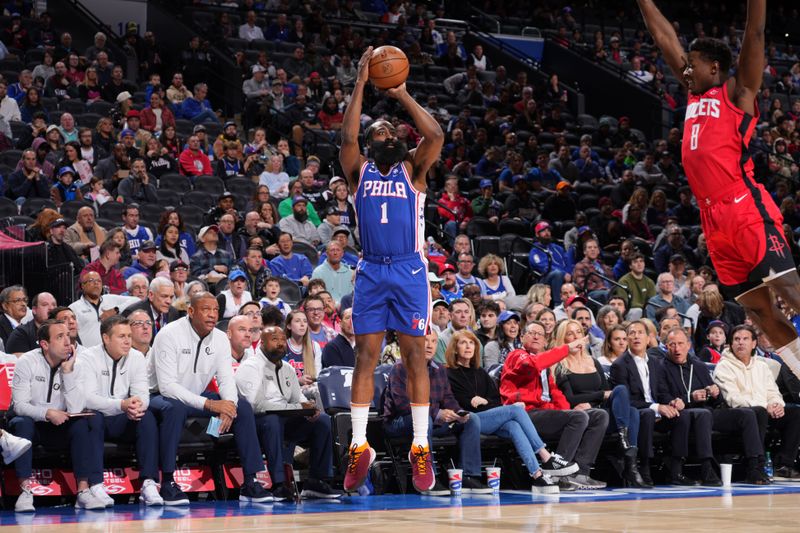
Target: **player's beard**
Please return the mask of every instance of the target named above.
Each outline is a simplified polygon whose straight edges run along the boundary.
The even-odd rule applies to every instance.
[[[381,166],[390,166],[402,161],[406,157],[408,150],[406,143],[398,140],[393,140],[388,146],[386,141],[372,141],[370,145],[370,154],[376,163]]]

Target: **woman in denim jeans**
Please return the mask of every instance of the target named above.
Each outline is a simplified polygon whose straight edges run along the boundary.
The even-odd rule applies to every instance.
[[[551,477],[567,476],[578,471],[577,463],[566,461],[557,454],[549,453],[526,412],[522,404],[508,405],[501,405],[499,392],[494,382],[484,369],[480,368],[480,343],[475,334],[468,330],[462,330],[455,333],[448,344],[445,355],[448,378],[453,394],[462,409],[473,413],[481,420],[481,434],[501,436],[510,439],[524,462],[532,480],[532,491],[540,493],[559,493],[558,485]],[[537,455],[542,459],[542,465],[537,459]]]

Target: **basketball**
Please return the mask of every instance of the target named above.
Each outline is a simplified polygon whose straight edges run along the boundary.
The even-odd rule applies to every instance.
[[[376,48],[373,52],[369,65],[369,77],[372,84],[380,89],[388,89],[397,87],[406,81],[409,71],[409,63],[407,58],[403,51],[396,47],[387,45]]]

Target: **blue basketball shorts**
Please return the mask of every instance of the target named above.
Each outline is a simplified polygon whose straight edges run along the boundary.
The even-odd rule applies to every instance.
[[[358,335],[383,332],[389,329],[412,336],[425,336],[428,330],[431,311],[431,299],[430,286],[427,278],[428,268],[427,262],[418,254],[390,258],[362,258],[357,265],[353,300],[352,317],[354,332]]]

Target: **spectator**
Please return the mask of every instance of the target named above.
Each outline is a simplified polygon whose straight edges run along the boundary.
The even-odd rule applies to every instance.
[[[311,66],[306,60],[304,47],[298,45],[293,51],[292,55],[284,61],[283,66],[287,73],[290,81],[298,83],[307,78],[311,72]]]
[[[126,204],[139,203],[150,203],[154,204],[158,203],[158,197],[156,188],[154,184],[150,183],[150,177],[147,171],[144,159],[139,157],[133,160],[131,164],[131,173],[125,178],[120,181],[117,192],[119,201]]]
[[[136,297],[143,301],[146,299],[148,290],[149,282],[147,277],[142,274],[136,274],[126,279],[127,295]]]
[[[308,202],[304,196],[295,196],[292,200],[292,214],[280,220],[279,225],[281,231],[292,234],[293,238],[298,241],[313,246],[317,246],[321,241],[319,234],[315,226],[308,219],[307,204]]]
[[[471,204],[468,199],[461,195],[458,186],[458,178],[454,175],[449,175],[445,181],[444,188],[444,193],[439,200],[439,207],[438,212],[440,217],[445,223],[445,231],[454,237],[460,232],[464,231],[469,221],[473,216]]]
[[[212,175],[213,171],[211,167],[210,159],[201,149],[199,137],[195,134],[188,138],[187,148],[182,151],[179,158],[180,172],[191,179],[201,175]]]
[[[678,224],[685,227],[699,225],[700,223],[700,211],[693,203],[693,196],[691,190],[687,185],[679,188],[678,192],[679,196],[679,204],[669,211],[670,216],[677,217]]]
[[[644,310],[647,303],[657,296],[656,286],[652,279],[645,275],[645,258],[640,252],[634,252],[628,259],[628,267],[630,271],[626,274],[619,278],[619,283],[627,288],[626,292],[617,287],[612,293],[628,300],[628,308]]]
[[[136,255],[140,249],[140,245],[146,241],[153,241],[153,235],[151,230],[144,226],[139,225],[140,216],[138,204],[129,204],[125,206],[122,217],[124,224],[123,229],[131,255]]]
[[[198,239],[201,243],[197,251],[191,258],[190,264],[192,276],[213,284],[227,277],[233,262],[232,257],[226,252],[218,248],[219,237],[218,235],[219,229],[215,224],[210,226],[204,226],[198,233]]]
[[[474,325],[474,309],[471,302],[464,298],[460,297],[451,301],[449,305],[450,324],[438,335],[438,345],[436,351],[436,358],[437,362],[444,363],[447,346],[454,333],[463,330],[467,329]]]
[[[571,353],[557,365],[555,371],[557,384],[564,394],[572,409],[591,409],[602,408],[608,413],[611,420],[610,429],[614,429],[618,437],[624,463],[622,476],[625,486],[653,488],[652,478],[645,480],[639,472],[636,458],[639,439],[639,411],[631,403],[629,391],[625,385],[610,386],[599,362],[592,358],[585,343],[582,349],[576,353]],[[583,326],[576,320],[569,320],[559,323],[555,343],[559,345],[568,344],[584,335]],[[652,439],[652,435],[643,439]]]
[[[164,105],[161,95],[157,92],[152,93],[149,100],[150,106],[140,111],[140,127],[145,130],[154,134],[161,131],[168,126],[175,126],[175,117],[169,107]]]
[[[7,91],[8,87],[6,81],[0,81],[0,116],[5,122],[10,124],[11,121],[22,121],[19,106],[16,100],[8,96]]]
[[[341,330],[338,336],[328,343],[322,351],[321,364],[323,369],[333,366],[355,367],[355,335],[353,331],[352,320],[352,309],[349,308],[342,311],[341,320]]]
[[[200,292],[192,297],[187,316],[165,326],[161,335],[157,335],[153,347],[153,364],[160,394],[151,397],[151,404],[158,414],[160,438],[160,461],[162,476],[160,494],[167,505],[188,505],[189,500],[174,480],[177,450],[184,422],[188,416],[204,417],[218,416],[220,420],[220,434],[232,430],[243,468],[244,480],[239,500],[258,503],[272,498],[255,479],[256,473],[264,469],[252,409],[247,401],[239,401],[231,363],[231,346],[224,333],[215,328],[219,312],[216,300],[210,293]],[[193,373],[182,372],[178,365],[183,349],[194,349],[202,343],[208,356],[201,358]],[[207,393],[206,388],[213,377],[220,393]]]
[[[28,91],[33,86],[33,79],[32,72],[26,69],[19,72],[18,82],[11,85],[8,89],[8,96],[17,101],[17,103],[21,105]]]
[[[696,264],[697,262],[694,252],[690,246],[686,242],[681,229],[679,226],[672,224],[667,227],[667,234],[666,241],[655,250],[654,257],[655,268],[659,272],[667,272],[669,269],[669,262],[674,255],[679,254],[684,257],[685,261],[692,265]]]
[[[26,289],[20,285],[12,285],[0,291],[0,304],[3,310],[3,314],[0,318],[0,339],[6,346],[12,332],[21,325],[28,312],[27,304],[28,298]]]
[[[247,12],[246,17],[246,22],[239,27],[238,35],[240,39],[243,39],[248,41],[259,40],[264,40],[264,35],[261,28],[256,25],[256,13],[252,10]]]
[[[278,239],[279,256],[273,259],[268,263],[274,275],[287,278],[304,286],[308,285],[308,283],[312,275],[312,266],[307,258],[302,254],[294,254],[292,250],[293,244],[293,236],[289,233],[283,232]]]
[[[556,194],[548,197],[545,201],[542,210],[542,217],[548,220],[562,221],[565,220],[575,220],[577,209],[576,203],[572,196],[572,185],[566,181],[559,181],[556,185]]]
[[[691,408],[705,409],[711,412],[713,420],[712,430],[731,436],[735,434],[740,435],[743,445],[746,464],[746,484],[767,485],[771,482],[764,472],[763,465],[765,461],[763,443],[760,436],[756,412],[743,406],[728,409],[719,387],[714,381],[706,365],[693,357],[689,356],[690,340],[686,331],[681,328],[672,328],[666,336],[667,356],[664,362],[664,377],[667,389],[673,397],[684,399],[686,407]],[[708,481],[719,482],[707,459],[702,466],[704,472],[713,474]],[[731,357],[732,361],[738,362],[735,357]]]
[[[258,301],[264,294],[264,286],[267,280],[272,277],[272,272],[265,264],[261,248],[255,247],[249,247],[239,264],[243,267],[242,271],[245,275],[248,283],[252,300]]]
[[[205,122],[220,123],[220,120],[210,103],[206,98],[208,90],[206,83],[199,83],[194,86],[193,95],[186,98],[181,105],[181,115],[186,118],[197,124]]]
[[[280,154],[270,155],[268,164],[265,170],[261,173],[258,184],[268,186],[271,196],[281,200],[286,199],[289,195],[289,183],[290,179],[288,174],[282,170],[283,164],[283,158]]]
[[[12,173],[8,177],[8,181],[7,196],[12,199],[23,198],[27,199],[36,198],[50,198],[50,193],[47,178],[41,171],[40,167],[37,163],[36,153],[35,150],[25,150],[22,155],[21,164],[21,168]]]
[[[482,367],[490,370],[497,365],[503,365],[509,353],[515,350],[522,348],[519,332],[520,328],[520,317],[516,312],[510,311],[502,311],[498,317],[496,338],[485,344]]]
[[[506,274],[503,261],[497,256],[493,254],[486,254],[480,261],[478,265],[478,271],[482,279],[480,284],[483,296],[493,300],[505,300],[506,298],[515,296],[516,292],[510,279]]]
[[[227,289],[221,291],[217,296],[217,300],[219,307],[219,313],[222,319],[229,319],[237,314],[242,306],[248,302],[252,301],[251,293],[247,289],[247,275],[241,270],[237,268],[230,271],[228,277],[229,283]]]
[[[112,151],[110,156],[99,161],[95,169],[95,175],[102,179],[105,188],[112,193],[116,193],[119,182],[130,172],[130,160],[126,146],[120,143],[117,143],[113,145]]]
[[[97,262],[87,265],[80,277],[82,296],[70,304],[69,308],[75,315],[83,346],[90,347],[95,346],[101,343],[100,324],[104,319],[122,312],[129,306],[141,302],[135,297],[122,295],[126,288],[119,271],[112,267],[106,267],[118,254],[118,245],[112,241],[107,241],[101,248],[101,257]],[[104,285],[109,287],[111,294],[103,294]],[[108,286],[109,280],[114,280],[113,284]]]
[[[89,250],[104,243],[106,239],[106,233],[104,229],[96,223],[93,208],[86,206],[79,208],[77,215],[77,221],[66,230],[64,240],[67,244],[71,245],[76,253],[81,256],[89,257]],[[113,266],[117,262],[108,265]]]
[[[733,408],[749,408],[754,411],[757,419],[760,440],[764,445],[768,428],[777,429],[781,435],[781,447],[774,457],[774,477],[793,480],[800,478],[800,474],[794,467],[800,444],[800,407],[793,405],[786,405],[776,384],[773,373],[763,358],[753,356],[757,346],[757,336],[752,326],[740,325],[733,329],[731,349],[726,352],[714,372],[714,380],[727,404]]]
[[[4,341],[4,352],[19,356],[38,347],[37,335],[38,330],[48,318],[49,313],[58,306],[53,295],[47,292],[41,292],[33,297],[31,305],[32,319],[25,323],[15,327]],[[10,293],[8,305],[4,305],[4,320],[0,320],[0,333],[4,334],[6,326],[5,321],[11,322],[17,314],[14,310],[19,304],[12,303],[20,296]],[[23,307],[27,310],[26,306],[18,306]]]
[[[47,257],[48,265],[62,265],[68,263],[72,263],[72,268],[74,273],[80,272],[83,268],[84,264],[72,246],[65,242],[65,237],[67,229],[67,222],[62,218],[55,218],[49,225],[49,235],[45,237],[43,236],[47,243]]]
[[[674,294],[674,279],[672,275],[668,273],[661,273],[657,279],[657,294],[648,300],[645,310],[645,315],[649,320],[654,321],[656,312],[661,308],[671,306],[676,308],[679,313],[686,313],[689,307],[686,301]]]
[[[175,109],[180,109],[184,101],[188,98],[194,97],[192,93],[184,84],[183,74],[179,73],[175,73],[172,78],[172,82],[166,91],[166,95],[169,102],[173,105]]]
[[[608,414],[601,409],[569,410],[569,403],[557,386],[554,378],[548,369],[572,353],[579,353],[586,338],[578,339],[569,344],[545,351],[545,328],[540,322],[527,322],[522,339],[523,348],[510,353],[504,363],[500,383],[501,398],[505,405],[523,402],[531,420],[545,440],[559,438],[557,453],[566,461],[575,461],[579,467],[578,473],[561,479],[558,484],[566,490],[605,488],[605,483],[592,479],[589,475],[608,425]]]
[[[575,265],[573,273],[573,284],[583,292],[587,292],[590,298],[598,299],[605,301],[608,295],[609,283],[602,278],[591,274],[598,273],[606,278],[613,278],[613,274],[610,268],[599,259],[600,255],[600,249],[597,239],[590,238],[583,243],[583,252],[584,258]]]
[[[137,247],[136,259],[130,266],[125,268],[122,275],[126,279],[136,274],[141,274],[145,276],[150,280],[155,276],[156,255],[157,247],[155,243],[151,240],[140,241]]]
[[[346,264],[342,263],[342,258],[344,250],[338,241],[330,241],[326,247],[327,257],[325,261],[315,268],[312,274],[312,278],[323,280],[328,291],[338,305],[344,296],[353,292],[353,270]]]
[[[52,320],[44,323],[38,332],[39,348],[23,356],[16,365],[12,389],[12,403],[15,416],[9,422],[9,432],[36,444],[40,444],[50,448],[69,448],[76,477],[78,493],[77,507],[83,509],[101,509],[107,506],[109,498],[103,487],[102,466],[102,453],[86,453],[87,449],[96,451],[103,448],[102,416],[71,418],[68,413],[82,412],[86,404],[86,395],[74,366],[76,361],[66,325],[62,321]],[[33,495],[30,489],[32,473],[33,450],[29,449],[13,463],[21,490],[14,509],[18,512],[34,512]],[[49,384],[40,382],[35,377],[48,374],[52,376]]]

